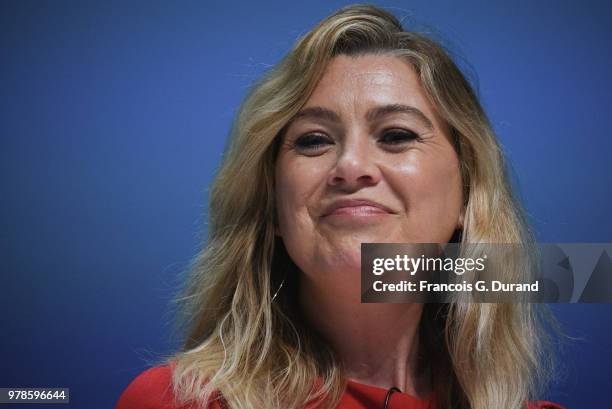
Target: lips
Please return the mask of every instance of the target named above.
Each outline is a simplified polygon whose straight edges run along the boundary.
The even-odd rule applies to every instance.
[[[336,201],[325,207],[323,212],[322,217],[328,216],[332,214],[339,214],[362,215],[386,213],[394,213],[393,211],[383,204],[367,199],[344,199]]]

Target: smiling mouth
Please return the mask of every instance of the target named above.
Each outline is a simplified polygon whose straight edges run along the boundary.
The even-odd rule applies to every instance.
[[[393,210],[382,203],[366,198],[344,198],[335,201],[326,206],[323,211],[322,218],[345,219],[355,218],[367,220],[373,220],[377,217],[394,214]]]
[[[374,206],[370,205],[357,205],[353,206],[347,206],[339,207],[322,217],[338,216],[359,217],[367,217],[384,215],[390,213],[379,207]]]

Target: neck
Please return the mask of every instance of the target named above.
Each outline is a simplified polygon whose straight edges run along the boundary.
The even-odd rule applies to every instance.
[[[359,288],[351,288],[339,282],[335,287],[327,281],[323,286],[301,273],[299,297],[301,308],[308,322],[330,344],[344,365],[345,373],[348,378],[363,383],[383,388],[398,387],[403,392],[419,397],[426,397],[429,386],[429,378],[418,374],[418,362],[419,342],[418,332],[423,306],[422,304],[374,304],[361,304],[360,299]]]

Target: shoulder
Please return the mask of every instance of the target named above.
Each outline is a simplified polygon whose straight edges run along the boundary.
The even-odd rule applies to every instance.
[[[139,374],[126,388],[120,396],[116,404],[115,409],[196,409],[195,406],[186,405],[180,406],[175,402],[172,384],[172,374],[173,366],[167,364],[153,367]],[[218,406],[214,404],[208,409],[216,409]]]
[[[528,406],[527,404],[527,409],[565,409],[565,407],[555,403],[547,401],[535,401],[533,402],[529,402]]]
[[[148,408],[152,409],[161,408],[168,409],[173,408],[172,380],[172,368],[168,365],[164,365],[154,367],[144,371],[135,378],[131,382],[122,393],[117,402],[115,409],[133,409]]]

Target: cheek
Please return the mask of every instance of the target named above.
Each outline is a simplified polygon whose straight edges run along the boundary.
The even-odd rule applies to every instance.
[[[457,157],[448,155],[446,158],[434,161],[429,161],[423,165],[424,172],[421,176],[422,182],[420,186],[423,190],[423,197],[430,196],[432,203],[437,203],[446,209],[458,207],[461,204],[462,186],[461,176]],[[429,195],[425,194],[429,191]]]
[[[280,159],[275,172],[276,192],[276,206],[278,218],[278,233],[281,237],[289,256],[302,272],[315,270],[312,264],[316,257],[318,243],[320,242],[314,219],[317,215],[319,199],[324,192],[327,172],[326,164],[316,158],[291,157],[286,159]]]
[[[276,191],[276,207],[278,214],[279,228],[281,235],[288,236],[298,234],[304,234],[308,226],[312,225],[310,214],[317,202],[317,196],[324,186],[326,173],[324,163],[316,158],[299,157],[285,158],[280,157],[275,171]]]
[[[428,155],[423,152],[413,152],[406,160],[392,164],[387,168],[388,179],[394,184],[393,188],[401,196],[409,222],[412,227],[422,226],[416,230],[424,232],[444,231],[455,228],[462,205],[462,183],[458,159],[454,153],[442,155]]]

